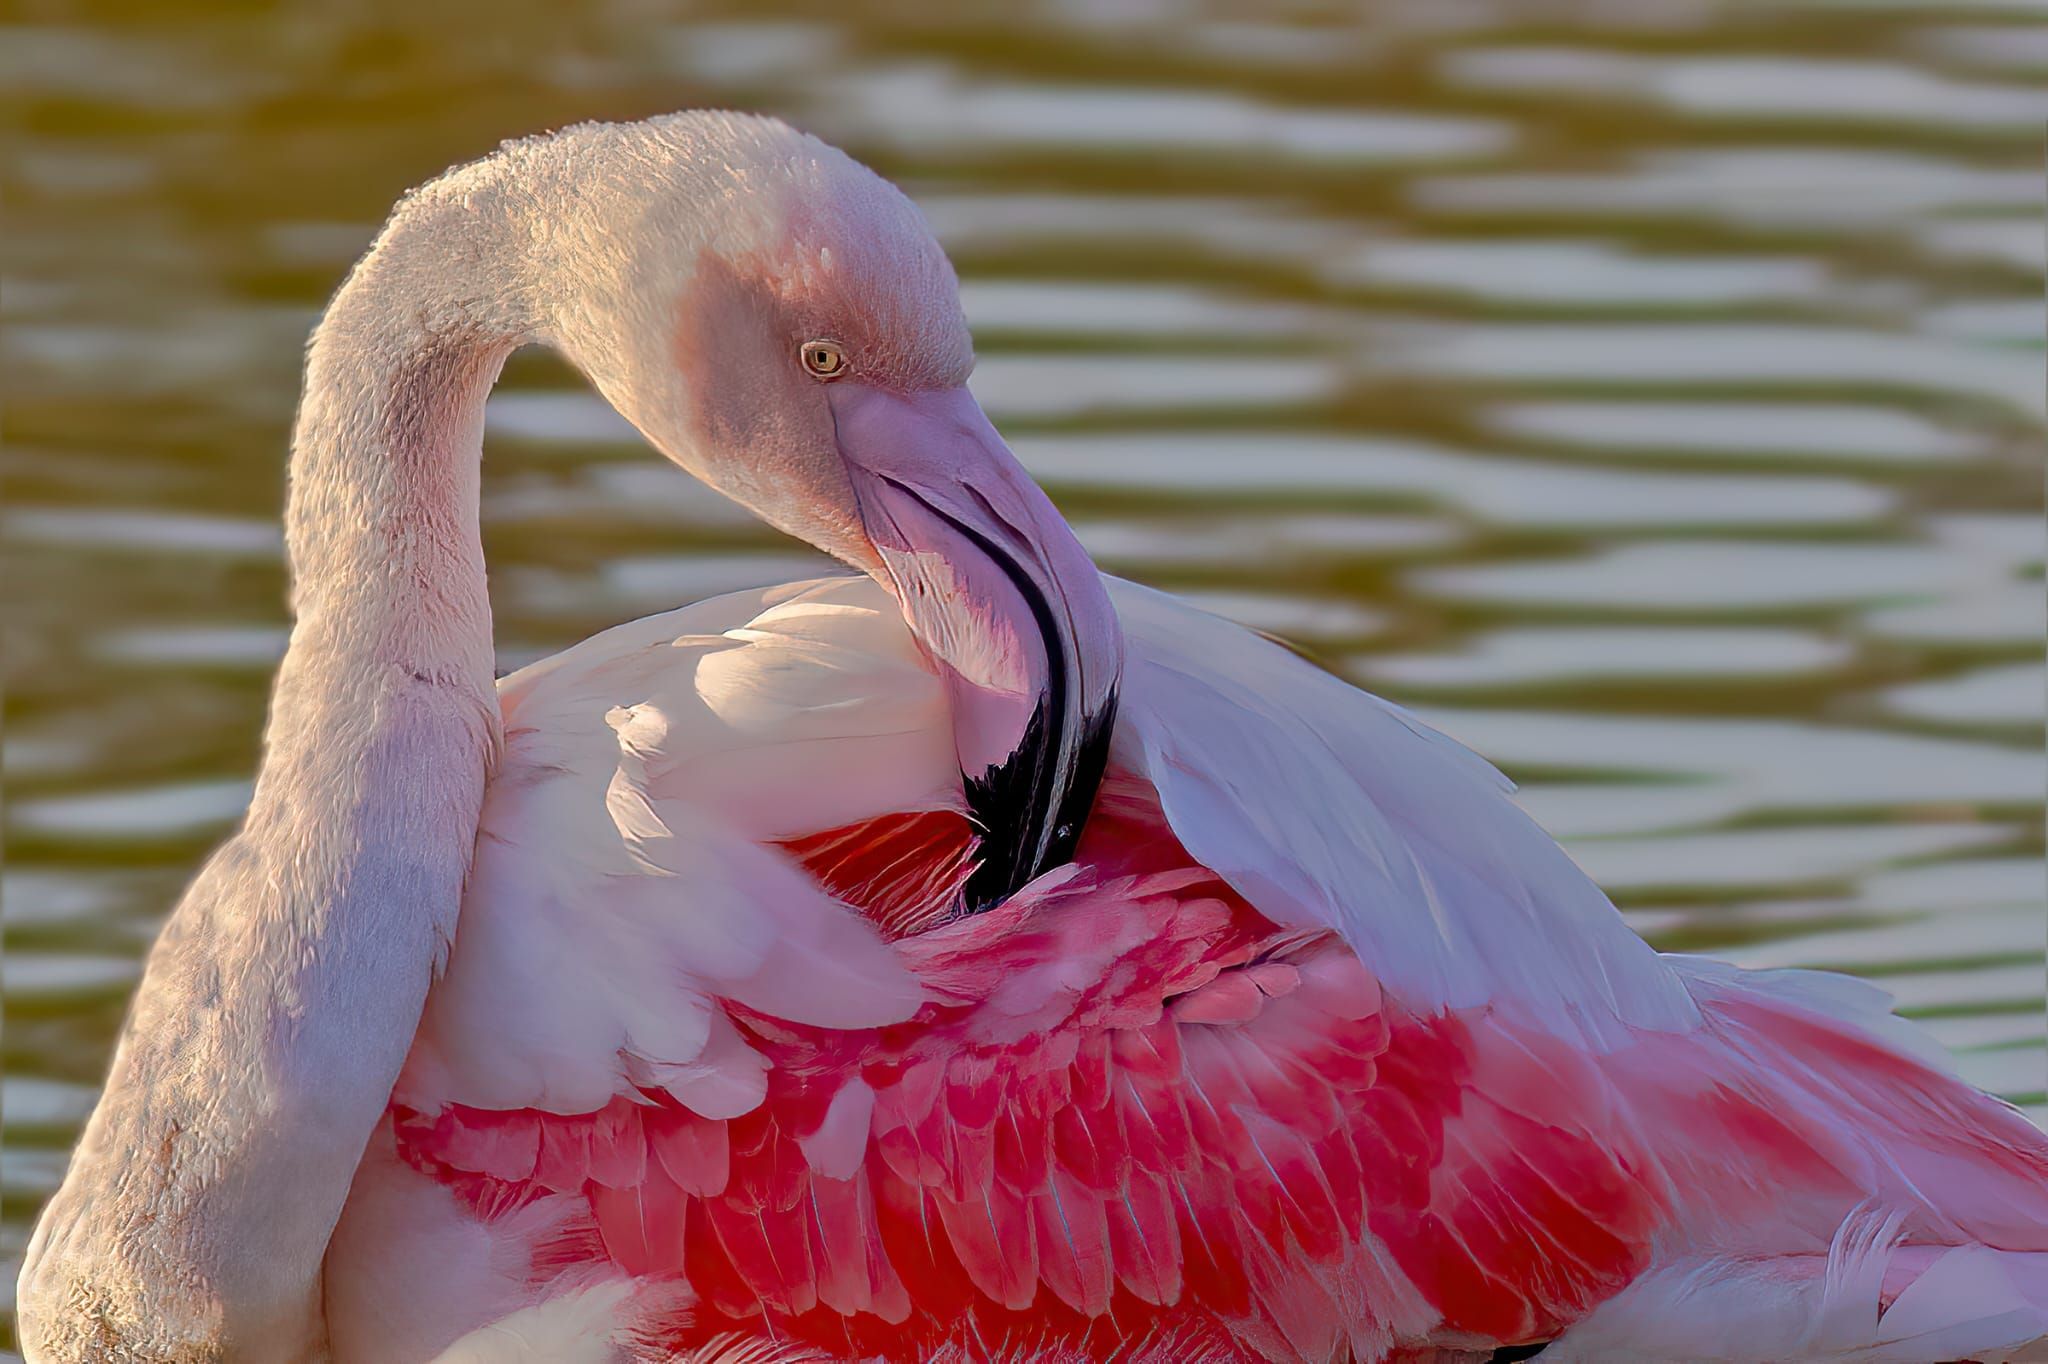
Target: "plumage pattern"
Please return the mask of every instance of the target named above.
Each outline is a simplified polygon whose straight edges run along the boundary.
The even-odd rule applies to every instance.
[[[1637,1269],[1659,1199],[1581,1132],[1543,1142],[1540,1117],[1465,1114],[1475,1046],[1465,1019],[1420,1020],[1396,1008],[1338,939],[1278,930],[1200,868],[1108,876],[1089,870],[898,945],[931,1001],[907,1024],[862,1031],[797,1026],[728,1004],[738,1034],[769,1063],[763,1104],[719,1124],[658,1091],[638,1090],[589,1115],[448,1108],[398,1114],[399,1151],[489,1214],[553,1193],[585,1197],[607,1255],[631,1275],[683,1275],[703,1297],[681,1342],[750,1322],[830,1348],[923,1359],[966,1313],[992,1341],[1057,1320],[1102,1349],[1201,1311],[1271,1350],[1324,1359],[1350,1339],[1385,1341],[1397,1313],[1348,1320],[1340,1302],[1409,1303],[1403,1329],[1430,1326],[1433,1303],[1464,1303],[1443,1325],[1510,1340],[1554,1331]],[[1538,1267],[1527,1246],[1532,1225],[1562,1250]],[[1547,1155],[1564,1173],[1537,1173]]]
[[[453,1194],[457,1217],[482,1228],[546,1227],[495,1243],[528,1300],[621,1274],[635,1285],[614,1314],[621,1344],[646,1360],[761,1349],[766,1357],[1381,1360],[1556,1339],[1565,1358],[1655,1357],[1651,1345],[1717,1329],[1745,1275],[1790,1293],[1782,1330],[1758,1316],[1759,1350],[1835,1339],[1833,1358],[1901,1358],[1899,1339],[2020,1342],[2048,1326],[2039,1255],[2048,1251],[2048,1155],[2031,1127],[1916,1056],[1866,987],[1807,972],[1750,973],[1609,943],[1542,944],[1534,931],[1588,917],[1592,890],[1560,856],[1513,881],[1502,851],[1532,833],[1482,763],[1388,708],[1308,744],[1283,685],[1323,686],[1308,665],[1259,657],[1267,700],[1220,751],[1271,745],[1266,769],[1218,769],[1163,720],[1237,685],[1197,676],[1194,701],[1164,693],[1215,621],[1124,587],[1133,687],[1113,768],[1074,860],[987,914],[952,914],[973,831],[909,769],[878,775],[869,810],[839,804],[807,835],[778,818],[749,829],[761,857],[672,869],[659,840],[732,820],[685,780],[693,742],[746,772],[734,726],[635,732],[649,713],[687,714],[676,655],[710,649],[739,688],[751,667],[778,670],[780,715],[749,708],[743,737],[778,772],[785,714],[804,745],[830,745],[809,701],[830,690],[852,735],[867,722],[844,677],[892,658],[901,627],[869,584],[833,581],[644,621],[585,659],[506,682],[509,786],[560,822],[597,809],[620,856],[570,873],[538,867],[494,797],[461,935],[392,1111],[393,1167]],[[1354,825],[1376,839],[1374,896],[1314,910],[1315,883],[1262,875],[1278,856],[1336,878],[1358,852],[1335,841]],[[510,912],[562,925],[547,958],[477,967],[470,926]],[[1999,1271],[1966,1335],[1929,1305],[1941,1281],[1973,1265]],[[1252,800],[1246,783],[1279,767],[1315,772],[1331,810],[1287,796],[1291,823]],[[746,932],[762,922],[778,934],[830,932],[831,951],[791,954]],[[495,1029],[489,1084],[464,1069],[461,1034]],[[1348,745],[1371,742],[1382,765],[1335,785]],[[554,988],[569,953],[607,971],[573,992]],[[1233,843],[1201,804],[1227,798],[1247,809]],[[549,718],[546,754],[522,755],[523,722]],[[1486,934],[1510,944],[1467,958],[1450,949]],[[781,668],[794,639],[817,677]],[[627,1039],[612,1056],[562,1039]],[[749,974],[771,960],[782,981],[769,993]]]

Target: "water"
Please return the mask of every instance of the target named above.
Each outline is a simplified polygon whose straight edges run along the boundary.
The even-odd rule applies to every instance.
[[[283,643],[277,506],[300,344],[322,301],[398,190],[515,132],[713,102],[784,111],[908,184],[957,258],[983,356],[977,391],[1108,568],[1190,593],[1419,710],[1523,779],[1526,800],[1658,945],[1875,975],[1954,1049],[1969,1077],[2043,1113],[2043,648],[2041,119],[2048,110],[2048,6],[2035,1],[1383,0],[1362,25],[1316,5],[1201,10],[1171,1],[814,8],[772,24],[740,3],[675,10],[638,0],[466,18],[448,7],[232,6],[105,0],[88,26],[68,7],[26,0],[0,44],[17,154],[6,178],[7,780],[5,1128],[0,1258],[13,1259],[83,1117],[153,925],[246,799],[268,674]],[[714,591],[811,572],[817,563],[659,463],[555,362],[518,356],[490,410],[484,516],[503,659],[513,667],[616,621]]]

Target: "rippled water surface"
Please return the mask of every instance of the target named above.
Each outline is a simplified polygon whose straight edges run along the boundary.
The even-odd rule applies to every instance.
[[[85,1112],[153,926],[245,801],[267,683],[284,635],[278,501],[300,344],[322,301],[399,190],[513,132],[709,103],[777,110],[839,141],[912,189],[959,263],[982,355],[977,392],[1108,569],[1183,591],[1410,705],[1523,780],[1526,802],[1658,945],[1874,975],[1955,1049],[1967,1077],[2043,1111],[2042,119],[2048,118],[2048,5],[2037,1],[1398,0],[1335,8],[1131,3],[825,6],[769,23],[758,6],[557,5],[434,22],[439,6],[21,5],[0,44],[15,150],[5,181],[7,717],[4,1246],[11,1262]],[[623,618],[819,566],[656,459],[559,364],[521,355],[489,410],[484,517],[503,662],[512,667]]]

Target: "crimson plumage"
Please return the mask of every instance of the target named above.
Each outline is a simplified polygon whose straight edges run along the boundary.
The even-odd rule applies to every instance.
[[[907,886],[956,885],[974,842],[951,812],[884,816],[791,845],[823,882],[885,923],[927,1000],[908,1021],[855,1030],[789,1024],[727,1000],[720,1007],[769,1069],[764,1102],[729,1120],[703,1118],[658,1089],[634,1088],[588,1114],[475,1108],[394,1109],[397,1152],[488,1221],[549,1198],[574,1209],[535,1274],[613,1266],[656,1290],[637,1330],[648,1359],[743,1333],[840,1358],[913,1361],[1010,1342],[1079,1359],[1167,1357],[1199,1340],[1220,1359],[1374,1359],[1424,1338],[1478,1348],[1550,1340],[1627,1286],[1677,1232],[1811,1204],[1824,1223],[1860,1201],[1870,1159],[1948,1160],[2039,1214],[2048,1197],[2048,1163],[2024,1126],[1958,1083],[1799,1006],[1703,982],[1708,1028],[1599,1056],[1486,1009],[1417,1010],[1389,993],[1337,935],[1275,925],[1184,850],[1141,778],[1113,773],[1074,866],[991,911],[932,926],[904,913]],[[1892,1130],[1854,1138],[1800,1117],[1800,1103],[1848,1096],[1890,1116]],[[1987,1214],[1933,1198],[1917,1216],[1988,1236]],[[1804,1081],[1798,1058],[1825,1058],[1826,1081]],[[657,1292],[686,1283],[691,1301]]]

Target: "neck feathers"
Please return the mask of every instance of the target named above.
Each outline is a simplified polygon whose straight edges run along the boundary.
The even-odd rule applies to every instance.
[[[286,525],[298,615],[293,648],[337,653],[445,682],[489,688],[490,624],[478,525],[479,474],[484,401],[507,356],[534,331],[518,300],[521,271],[508,248],[510,215],[504,195],[440,193],[438,184],[408,200],[335,298],[310,347],[304,400],[294,434]]]

